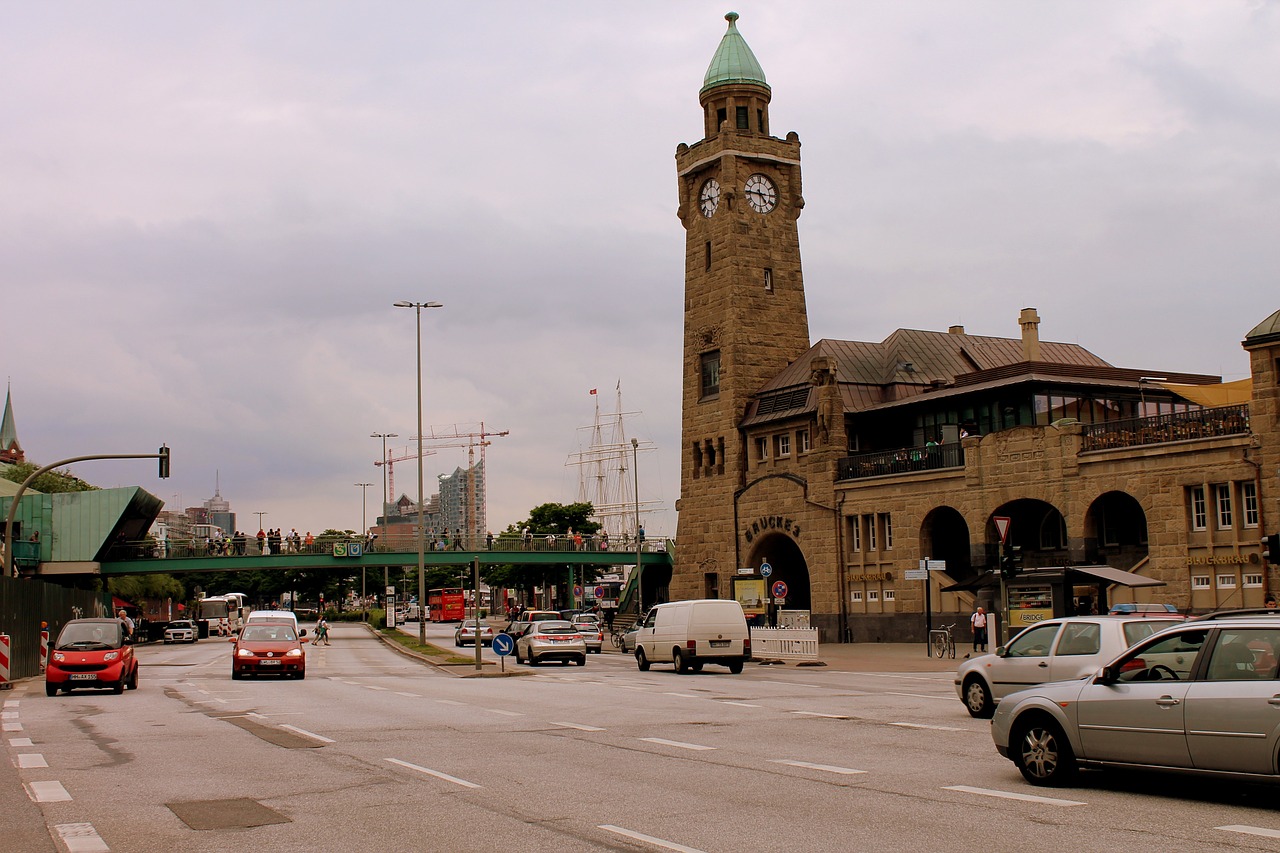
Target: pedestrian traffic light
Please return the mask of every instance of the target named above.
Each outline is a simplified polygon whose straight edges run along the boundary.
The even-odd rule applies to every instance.
[[[1262,538],[1261,542],[1265,557],[1268,563],[1275,564],[1280,564],[1280,534],[1271,534]]]
[[[1002,577],[1006,579],[1012,579],[1017,577],[1022,568],[1021,547],[1006,544],[1003,548],[1000,563],[1000,569]]]
[[[162,445],[159,449],[159,478],[166,479],[170,477],[170,449],[166,446]]]

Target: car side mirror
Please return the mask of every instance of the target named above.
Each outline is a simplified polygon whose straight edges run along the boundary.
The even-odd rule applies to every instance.
[[[228,637],[228,642],[234,643],[238,641],[238,634],[233,634]]]
[[[307,636],[307,632],[306,629],[300,629],[299,633],[299,637],[302,638]]]
[[[1099,669],[1094,678],[1094,682],[1098,684],[1107,685],[1115,683],[1118,678],[1118,670],[1112,666],[1104,666]]]
[[[995,656],[1003,658],[1007,655],[1007,647],[1003,646],[998,646],[994,652]]]

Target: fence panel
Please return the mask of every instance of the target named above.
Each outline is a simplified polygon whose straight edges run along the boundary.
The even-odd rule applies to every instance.
[[[55,639],[62,626],[71,619],[109,616],[111,612],[104,602],[104,593],[72,589],[29,578],[0,577],[0,633],[8,633],[12,638],[11,680],[40,675],[40,641],[41,621],[48,622],[51,639]]]
[[[815,628],[751,628],[752,657],[803,660],[818,660],[819,648],[819,631]]]

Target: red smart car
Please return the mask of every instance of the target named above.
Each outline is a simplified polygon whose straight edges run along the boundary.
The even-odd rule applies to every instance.
[[[126,643],[122,624],[114,618],[74,619],[64,625],[50,654],[46,670],[46,694],[53,697],[60,690],[68,692],[76,688],[109,688],[119,695],[125,688],[136,689],[138,685],[138,663],[132,647]]]

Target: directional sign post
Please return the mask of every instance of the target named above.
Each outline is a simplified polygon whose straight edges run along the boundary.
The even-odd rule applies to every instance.
[[[500,657],[500,662],[501,670],[505,673],[505,657],[511,654],[514,649],[514,640],[510,635],[503,633],[496,634],[491,644],[492,651]]]
[[[763,562],[760,567],[760,573],[763,578],[768,578],[772,573],[772,568],[771,564],[767,562]]]

